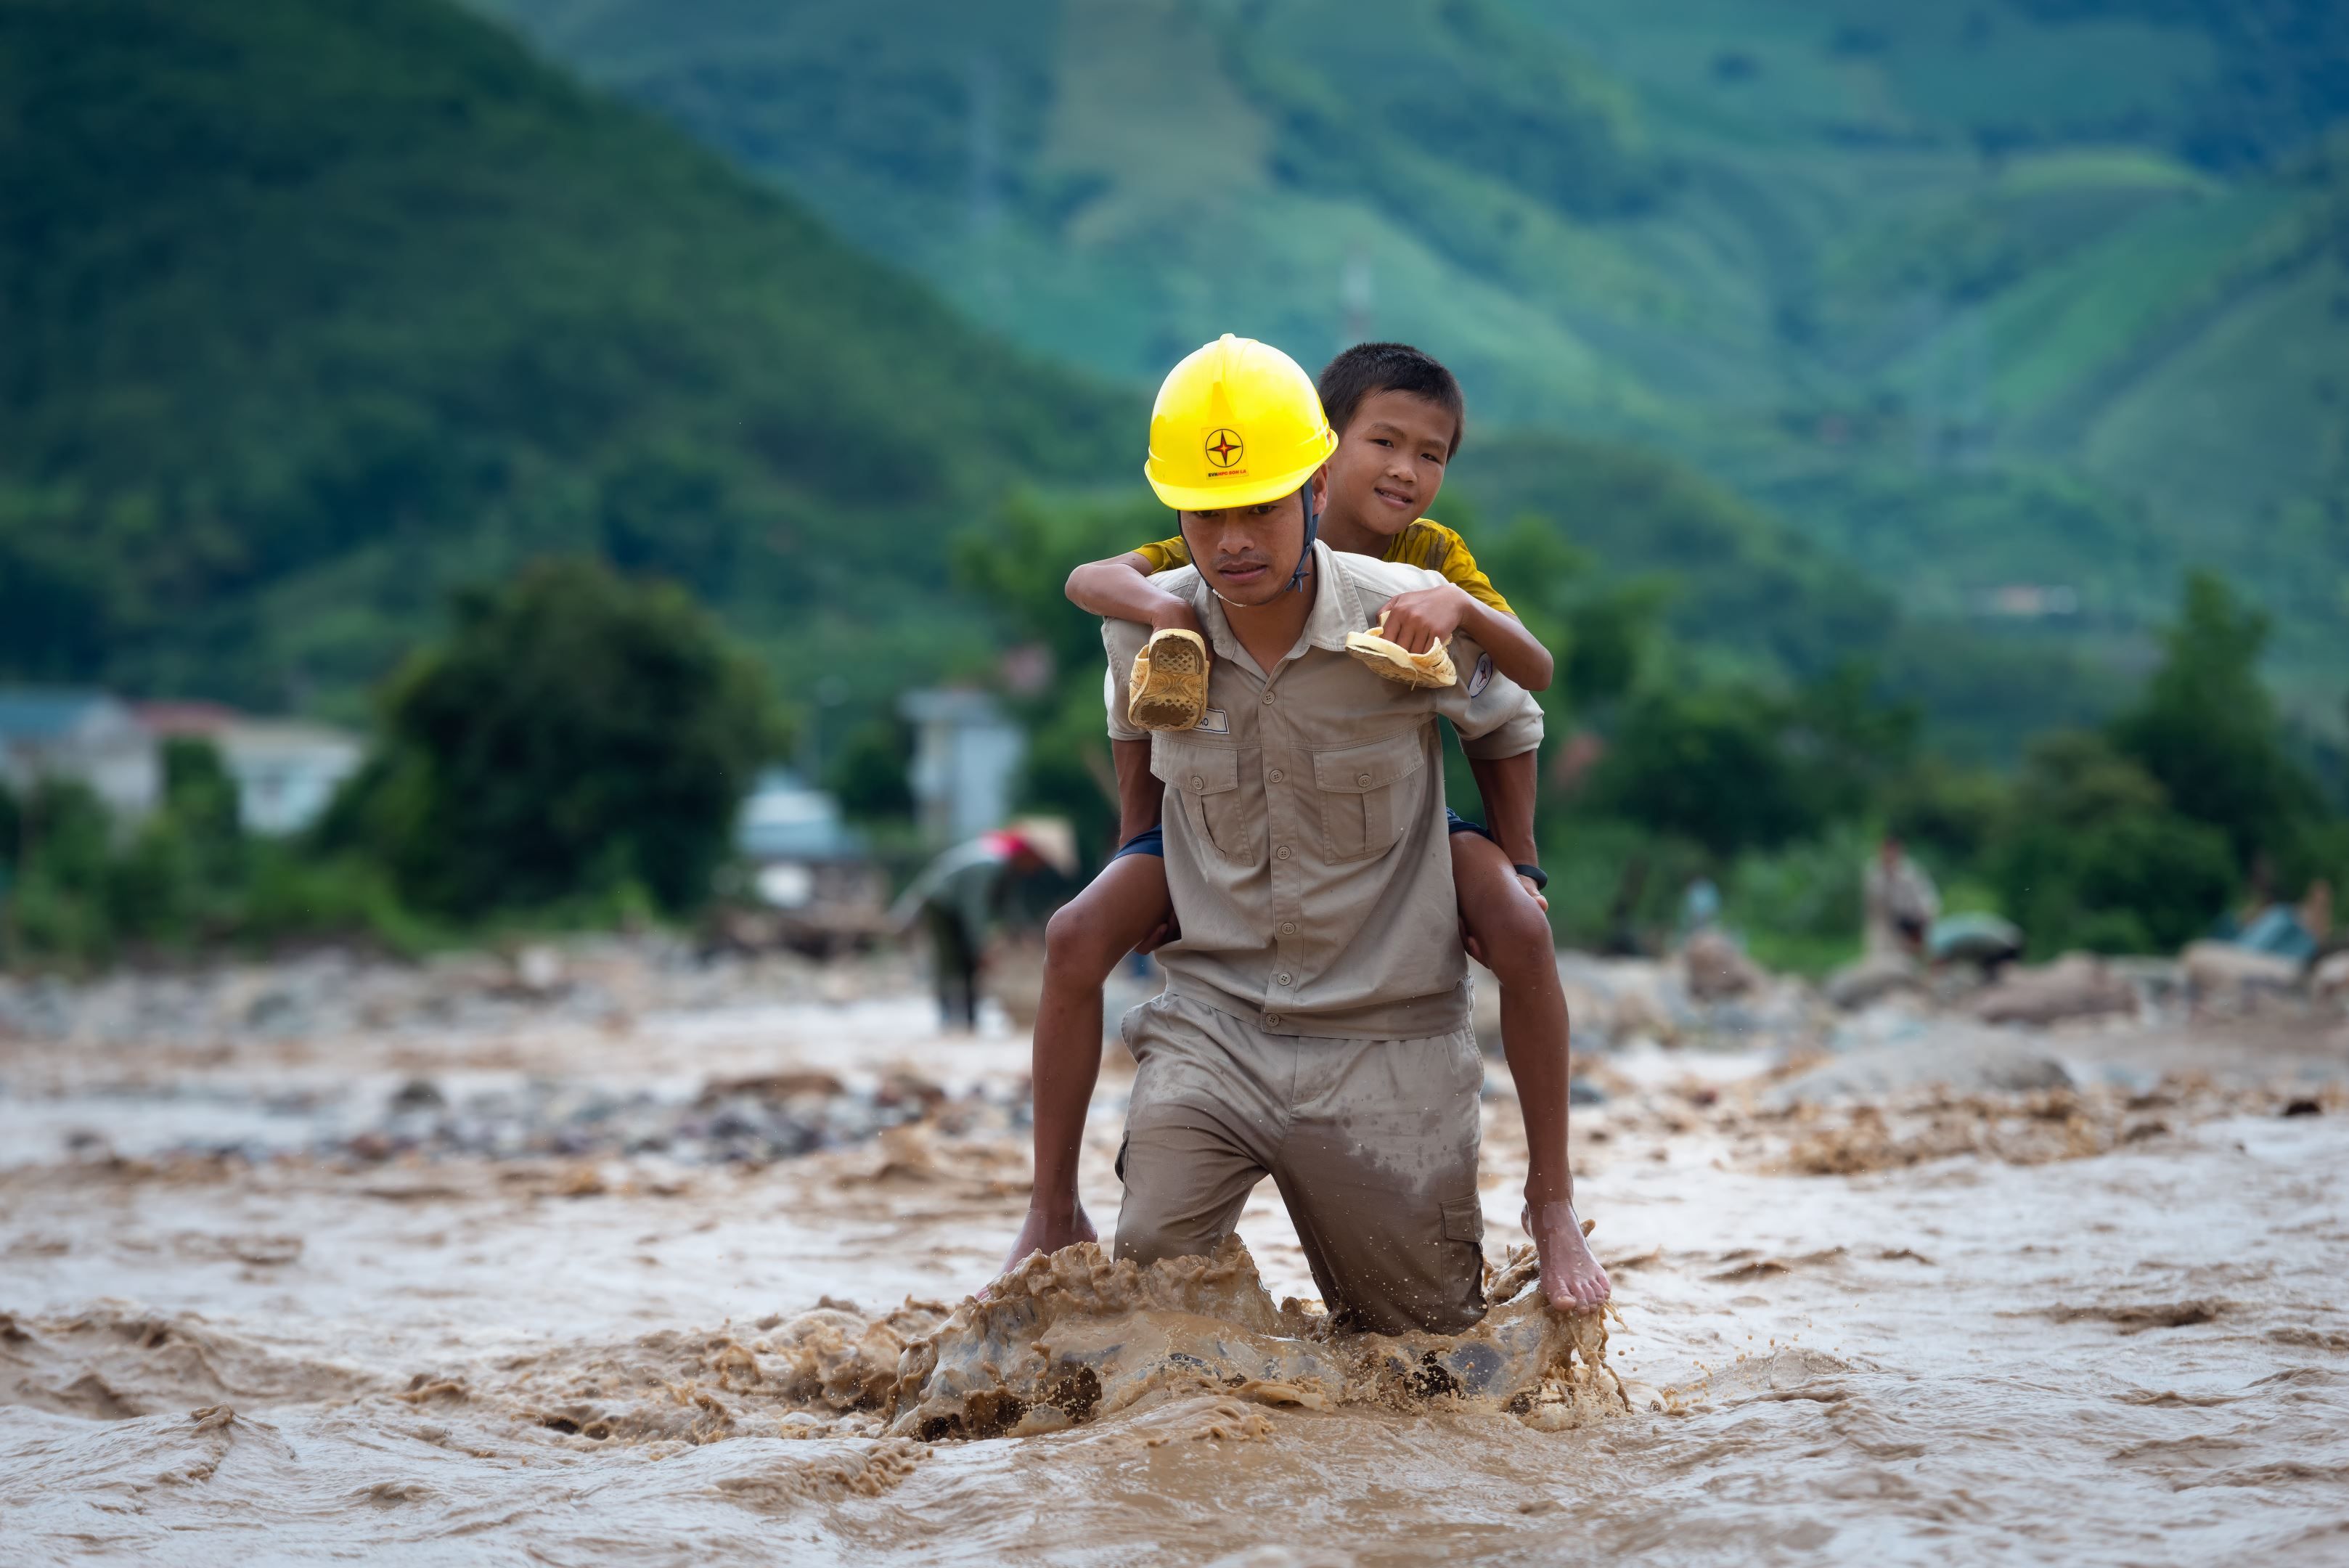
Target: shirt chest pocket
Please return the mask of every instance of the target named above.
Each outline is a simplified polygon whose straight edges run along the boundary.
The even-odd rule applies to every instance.
[[[1165,784],[1168,797],[1181,797],[1180,809],[1195,838],[1226,862],[1245,866],[1257,864],[1268,829],[1260,810],[1248,811],[1241,787],[1241,754],[1237,749],[1213,747],[1174,740],[1162,732],[1153,740],[1152,771]]]
[[[1428,809],[1428,774],[1422,731],[1413,730],[1381,741],[1316,752],[1313,757],[1315,782],[1320,802],[1326,854],[1332,862],[1373,857],[1392,848],[1415,817]]]

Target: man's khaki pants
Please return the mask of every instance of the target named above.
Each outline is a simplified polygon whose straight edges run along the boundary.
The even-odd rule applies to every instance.
[[[1161,995],[1125,1015],[1123,1036],[1139,1064],[1117,1168],[1126,1189],[1115,1235],[1115,1255],[1144,1264],[1164,1258],[1210,1253],[1232,1230],[1252,1188],[1268,1173],[1279,1189],[1324,1301],[1343,1325],[1381,1333],[1461,1331],[1483,1317],[1482,1220],[1476,1184],[1482,1062],[1471,1030],[1412,1041],[1332,1039],[1276,1034],[1185,997]]]

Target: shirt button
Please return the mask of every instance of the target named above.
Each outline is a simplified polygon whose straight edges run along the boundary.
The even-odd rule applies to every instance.
[[[1269,771],[1268,777],[1269,783],[1279,784],[1284,780],[1284,772],[1278,768]]]
[[[1190,781],[1192,788],[1195,791],[1204,791],[1205,782],[1203,775],[1194,775]]]
[[[1262,696],[1261,701],[1264,704],[1270,705],[1276,701],[1275,694],[1268,690]]]
[[[1288,986],[1291,982],[1292,976],[1287,972],[1282,972],[1276,976],[1277,983],[1283,987]]]
[[[1283,1023],[1280,1016],[1277,1014],[1267,1014],[1264,1019],[1264,1023],[1270,1028],[1277,1029]]]
[[[1291,851],[1288,846],[1278,847],[1276,851],[1276,858],[1285,861],[1291,858]]]
[[[1371,775],[1367,773],[1361,773],[1357,775],[1357,785],[1367,787],[1371,784]]]
[[[1283,921],[1279,927],[1279,932],[1283,935],[1293,935],[1296,929],[1295,922],[1291,921]]]

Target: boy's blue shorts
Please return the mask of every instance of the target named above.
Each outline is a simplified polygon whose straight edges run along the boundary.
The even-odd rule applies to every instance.
[[[1133,855],[1144,855],[1164,857],[1164,825],[1150,827],[1125,843],[1111,857],[1111,861]]]
[[[1123,845],[1110,857],[1113,860],[1132,855],[1145,855],[1164,857],[1163,825],[1149,828]],[[1490,831],[1484,826],[1469,821],[1447,807],[1447,834],[1468,832],[1492,838]]]
[[[1447,834],[1456,834],[1464,832],[1474,833],[1495,842],[1490,830],[1483,825],[1467,820],[1447,807]]]

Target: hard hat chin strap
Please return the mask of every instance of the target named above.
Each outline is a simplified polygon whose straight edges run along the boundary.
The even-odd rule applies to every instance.
[[[1318,515],[1312,494],[1312,482],[1310,476],[1298,493],[1304,515],[1303,546],[1286,591],[1299,591],[1302,587],[1308,565],[1313,558],[1314,546],[1318,534]]]

